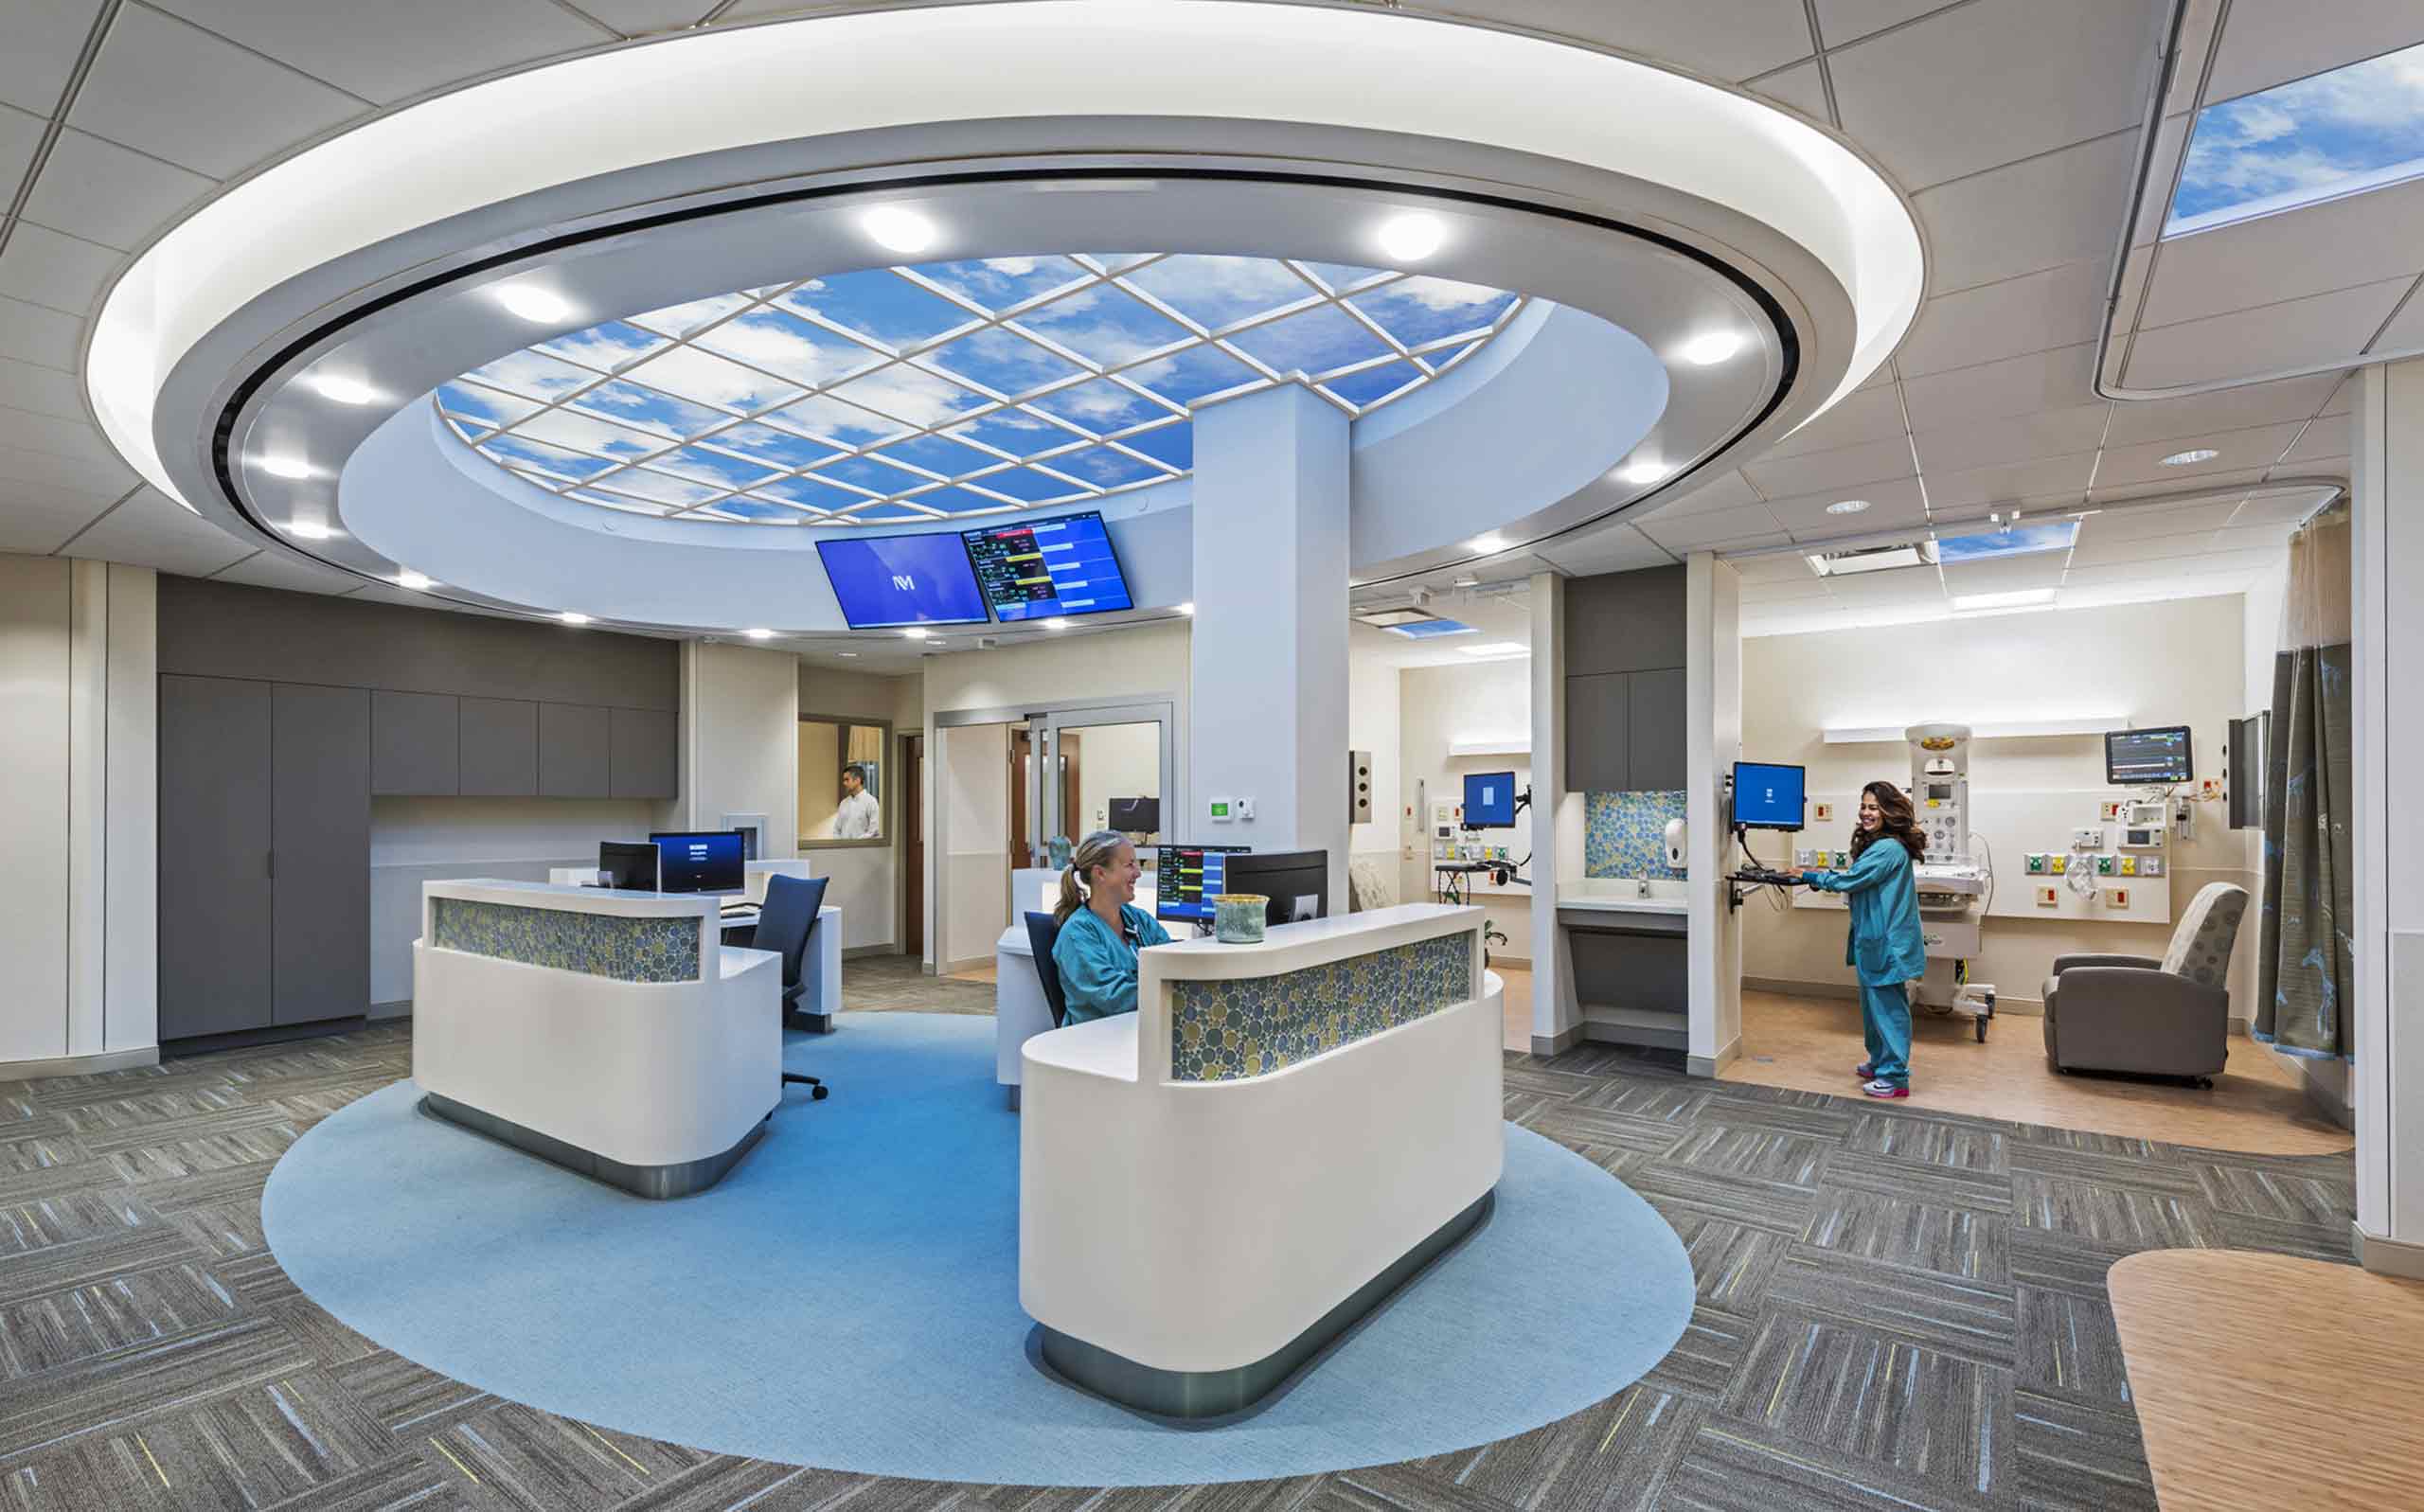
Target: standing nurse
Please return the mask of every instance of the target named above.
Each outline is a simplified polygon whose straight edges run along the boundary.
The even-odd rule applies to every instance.
[[[1914,866],[1925,851],[1910,800],[1889,781],[1876,781],[1863,787],[1850,868],[1794,873],[1797,880],[1815,889],[1846,895],[1850,916],[1845,963],[1857,968],[1868,1059],[1855,1069],[1869,1097],[1897,1098],[1908,1096],[1911,1014],[1905,984],[1922,974],[1925,968],[1925,945],[1918,914]]]

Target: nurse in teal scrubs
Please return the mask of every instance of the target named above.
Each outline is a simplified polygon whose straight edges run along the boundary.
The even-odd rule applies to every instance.
[[[1119,832],[1105,830],[1090,834],[1078,845],[1064,874],[1054,917],[1060,928],[1051,954],[1060,973],[1069,1024],[1136,1011],[1140,950],[1170,941],[1170,937],[1151,915],[1132,904],[1141,869],[1133,845]]]
[[[1863,787],[1850,868],[1792,874],[1813,889],[1846,895],[1850,916],[1845,963],[1857,968],[1868,1059],[1854,1069],[1869,1097],[1897,1098],[1908,1096],[1911,1013],[1905,984],[1924,973],[1925,947],[1917,907],[1914,865],[1925,853],[1910,800],[1890,782],[1877,781]]]

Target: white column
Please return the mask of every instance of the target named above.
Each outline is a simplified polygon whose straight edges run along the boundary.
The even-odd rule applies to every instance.
[[[1694,1075],[1715,1076],[1740,1052],[1741,936],[1739,914],[1728,907],[1722,874],[1733,845],[1724,822],[1723,786],[1741,752],[1741,672],[1738,574],[1708,553],[1697,553],[1687,560],[1686,650],[1687,719],[1688,1065]]]
[[[114,1054],[156,1048],[158,1037],[158,667],[156,573],[151,568],[112,563],[107,567],[106,742],[106,947],[104,954],[105,1051]]]
[[[1297,382],[1203,409],[1196,419],[1192,520],[1195,617],[1191,641],[1190,812],[1169,826],[1173,836],[1201,843],[1246,845],[1259,852],[1322,848],[1328,853],[1330,912],[1345,913],[1349,836],[1346,772],[1348,685],[1347,659],[1348,420],[1341,411]],[[1211,799],[1252,800],[1255,817],[1213,823],[1208,809]]]
[[[2355,803],[2351,822],[2356,852],[2355,989],[2353,996],[2359,1251],[2368,1268],[2424,1277],[2424,683],[2414,670],[2424,664],[2424,605],[2415,592],[2424,576],[2424,360],[2364,368],[2358,377],[2353,465],[2354,682],[2353,709]]]
[[[1552,1055],[1579,1041],[1581,1021],[1567,937],[1559,926],[1555,903],[1560,881],[1567,875],[1581,876],[1581,833],[1566,813],[1564,578],[1543,572],[1531,577],[1529,596],[1531,656],[1532,879],[1530,954],[1534,963],[1531,1039],[1534,1055]]]

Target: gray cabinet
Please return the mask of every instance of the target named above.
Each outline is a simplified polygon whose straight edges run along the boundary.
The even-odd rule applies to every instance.
[[[164,1041],[266,1025],[272,999],[273,851],[271,685],[209,677],[162,676],[159,690],[159,882],[158,895],[159,1035]]]
[[[371,693],[371,791],[374,795],[454,795],[459,792],[459,702],[454,696],[378,690]]]
[[[1631,673],[1568,677],[1566,684],[1566,788],[1573,792],[1622,792],[1632,788]]]
[[[271,786],[276,850],[272,936],[273,995],[269,1023],[280,1025],[363,1015],[369,1006],[369,794],[371,711],[367,689],[273,685]]]
[[[1630,785],[1633,791],[1677,791],[1685,788],[1688,762],[1685,722],[1686,683],[1684,669],[1673,668],[1628,673],[1630,712]]]
[[[550,797],[604,798],[611,795],[611,715],[607,708],[557,703],[539,704],[539,793]]]
[[[1569,675],[1581,676],[1682,667],[1685,665],[1686,583],[1684,566],[1676,566],[1571,579],[1565,589],[1565,669]]]
[[[465,696],[458,703],[458,792],[464,796],[532,796],[538,792],[539,705],[533,702]]]
[[[668,712],[618,708],[610,709],[610,792],[614,798],[670,798],[677,795],[677,717]]]

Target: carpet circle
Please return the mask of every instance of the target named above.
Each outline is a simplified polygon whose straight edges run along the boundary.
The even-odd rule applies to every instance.
[[[1505,1172],[1489,1219],[1257,1411],[1215,1427],[1178,1427],[1132,1414],[1059,1382],[1032,1361],[1017,1277],[1018,1125],[993,1082],[993,1022],[983,1016],[844,1014],[833,1036],[787,1036],[786,1065],[828,1079],[833,1095],[814,1104],[791,1088],[767,1135],[721,1184],[670,1203],[637,1199],[419,1112],[410,1080],[364,1097],[312,1128],[272,1170],[261,1203],[269,1247],[304,1294],[375,1343],[488,1393],[604,1427],[715,1451],[891,1477],[1034,1485],[1155,1485],[1283,1477],[1422,1457],[1518,1434],[1602,1400],[1644,1375],[1680,1339],[1694,1305],[1695,1282],[1680,1239],[1649,1204],[1612,1176],[1554,1142],[1509,1125]]]

